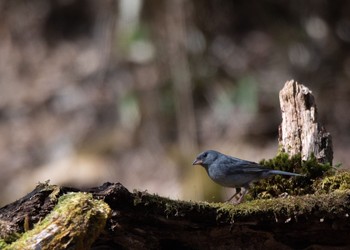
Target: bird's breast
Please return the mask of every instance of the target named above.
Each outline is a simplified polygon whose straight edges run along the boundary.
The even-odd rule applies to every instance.
[[[209,168],[208,170],[208,174],[211,179],[218,184],[227,187],[243,187],[249,185],[254,179],[254,177],[248,174],[228,174],[227,171],[224,171],[218,168]]]

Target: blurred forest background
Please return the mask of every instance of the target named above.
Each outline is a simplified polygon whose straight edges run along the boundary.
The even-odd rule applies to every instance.
[[[287,80],[294,79],[310,87],[316,97],[320,120],[333,136],[335,156],[334,163],[342,163],[346,168],[350,160],[350,33],[350,1],[340,0],[287,1],[275,0],[234,1],[230,0],[179,0],[175,1],[145,0],[49,0],[0,0],[0,204],[3,205],[24,195],[38,183],[50,180],[52,184],[69,185],[78,187],[99,185],[106,181],[120,182],[130,190],[146,190],[173,198],[212,201],[230,195],[233,191],[221,190],[211,182],[202,168],[190,166],[197,153],[206,149],[214,149],[242,158],[256,161],[274,157],[277,151],[278,126],[281,121],[278,93]]]

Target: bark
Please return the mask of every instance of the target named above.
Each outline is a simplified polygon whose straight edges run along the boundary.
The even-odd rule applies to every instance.
[[[282,123],[279,129],[279,144],[282,151],[292,155],[301,154],[303,160],[308,160],[313,154],[320,163],[328,163],[332,164],[333,157],[332,142],[331,136],[318,121],[317,110],[315,99],[311,91],[303,85],[291,80],[292,81],[287,81],[279,96],[282,115]]]
[[[323,195],[310,195],[302,197],[281,198],[248,202],[235,206],[223,203],[214,204],[203,202],[198,203],[172,200],[143,192],[130,192],[119,183],[106,183],[99,187],[81,190],[45,184],[40,185],[28,195],[19,200],[0,209],[1,238],[10,241],[14,239],[14,232],[19,233],[23,232],[25,223],[28,231],[37,230],[36,223],[48,217],[59,202],[59,197],[67,193],[84,191],[92,194],[93,199],[103,200],[112,210],[105,227],[93,242],[91,249],[238,249],[284,249],[321,248],[326,246],[332,248],[350,248],[349,232],[350,228],[350,190]],[[50,249],[82,249],[70,244]],[[78,227],[71,231],[84,231],[84,228]],[[15,249],[12,244],[6,249]],[[87,213],[84,205],[82,212]]]

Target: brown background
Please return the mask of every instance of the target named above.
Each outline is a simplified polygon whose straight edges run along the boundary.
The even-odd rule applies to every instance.
[[[120,181],[129,189],[146,190],[174,198],[220,200],[231,192],[216,190],[217,186],[211,183],[200,167],[192,168],[191,163],[197,153],[205,149],[216,149],[241,158],[257,161],[274,156],[277,151],[277,128],[281,120],[279,108],[278,92],[287,80],[294,79],[310,87],[316,97],[320,119],[333,136],[335,157],[334,162],[347,167],[349,162],[350,120],[350,2],[346,1],[237,1],[222,0],[162,1],[150,0],[146,1],[18,0],[1,0],[0,8],[0,204],[8,203],[30,191],[36,183],[50,179],[52,183],[76,186],[98,185],[106,181]]]

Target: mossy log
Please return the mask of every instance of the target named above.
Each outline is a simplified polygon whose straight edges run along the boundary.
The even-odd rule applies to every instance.
[[[61,199],[67,192],[70,196],[84,192],[84,197],[89,197],[80,208],[81,213],[86,215],[90,210],[90,204],[87,209],[86,203],[95,203],[103,207],[104,214],[108,215],[107,223],[79,223],[79,227],[72,228],[69,223],[74,223],[75,218],[61,224],[72,232],[62,237],[64,245],[49,245],[50,241],[45,241],[46,245],[42,244],[41,249],[96,249],[248,249],[286,249],[321,248],[325,247],[350,249],[350,190],[337,190],[327,194],[312,195],[251,201],[236,206],[225,203],[192,202],[173,200],[137,191],[131,193],[119,183],[106,183],[99,187],[81,190],[40,183],[31,193],[19,200],[0,209],[1,246],[5,249],[40,249],[34,248],[15,248],[20,241],[33,242],[31,230],[40,234],[39,228],[48,217],[59,219],[59,215],[53,216],[53,211],[58,211],[56,206],[62,206]],[[77,244],[77,235],[86,241],[90,240],[87,245]],[[72,213],[78,214],[79,207],[73,206]],[[105,226],[100,230],[96,230],[101,224]],[[108,204],[102,206],[96,200]],[[79,230],[80,234],[72,233]],[[68,214],[63,217],[70,218]],[[94,224],[96,228],[90,226]]]

